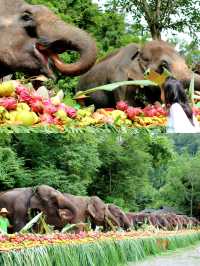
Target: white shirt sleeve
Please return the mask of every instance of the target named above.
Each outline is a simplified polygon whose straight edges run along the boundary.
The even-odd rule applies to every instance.
[[[181,105],[177,103],[176,103],[171,106],[169,114],[169,127],[171,127],[171,129],[170,131],[174,133],[193,133],[198,132],[196,121],[194,121],[195,125],[194,127],[192,124],[185,113]]]

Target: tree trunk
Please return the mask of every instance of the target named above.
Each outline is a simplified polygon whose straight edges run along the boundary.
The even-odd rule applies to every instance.
[[[112,191],[112,176],[111,167],[109,170],[109,192],[111,195]]]
[[[159,28],[155,26],[157,25],[154,24],[152,25],[150,25],[150,30],[152,38],[156,40],[161,40],[161,32]]]
[[[193,214],[193,193],[194,189],[193,186],[193,182],[191,185],[191,193],[190,206],[190,215],[192,218]]]

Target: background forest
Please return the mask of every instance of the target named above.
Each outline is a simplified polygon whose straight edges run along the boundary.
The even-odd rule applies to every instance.
[[[1,190],[11,189],[15,187],[34,186],[41,184],[47,184],[53,186],[61,191],[79,195],[91,195],[95,194],[99,196],[107,202],[114,202],[127,210],[137,211],[146,208],[158,208],[162,206],[170,206],[190,215],[199,215],[200,191],[200,180],[199,176],[200,168],[200,139],[198,135],[191,136],[186,134],[174,136],[160,135],[153,135],[147,132],[137,134],[131,131],[121,134],[117,134],[104,130],[97,129],[93,130],[87,129],[85,133],[69,134],[15,134],[1,135],[0,142],[0,184]]]

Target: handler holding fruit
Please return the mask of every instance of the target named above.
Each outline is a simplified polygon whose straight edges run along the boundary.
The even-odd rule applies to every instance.
[[[7,234],[8,232],[8,228],[13,226],[10,225],[10,223],[7,217],[8,213],[7,209],[6,208],[2,208],[0,212],[0,233],[3,233]]]

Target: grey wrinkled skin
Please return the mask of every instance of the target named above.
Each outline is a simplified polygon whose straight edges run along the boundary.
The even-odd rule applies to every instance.
[[[53,77],[52,65],[65,75],[72,76],[76,76],[84,73],[90,69],[96,60],[96,45],[93,39],[84,31],[74,26],[65,23],[51,11],[44,6],[38,5],[30,5],[21,0],[0,0],[0,78],[16,71],[21,71],[30,75],[44,74],[49,77]],[[66,51],[67,50],[76,51],[80,53],[80,58],[77,62],[70,64],[65,64],[58,60],[57,55]]]
[[[32,188],[18,188],[3,192],[0,193],[0,208],[4,208],[8,209],[10,221],[13,226],[14,232],[17,232],[25,226],[25,224],[29,221],[28,212],[30,210],[42,212],[46,215],[46,222],[51,225],[55,226],[56,229],[61,229],[68,223],[73,223],[76,218],[76,210],[69,200],[64,197],[60,192],[56,190],[51,187],[44,185],[36,187],[36,191]]]
[[[111,212],[107,206],[99,197],[95,196],[90,197],[78,196],[70,195],[72,194],[63,193],[63,194],[73,205],[77,210],[76,219],[75,223],[85,223],[89,220],[91,221],[93,229],[97,226],[103,226],[105,230],[107,227],[107,222],[106,217],[110,220],[113,225],[119,227],[120,225],[120,220]]]
[[[144,80],[144,72],[149,68],[159,73],[162,73],[164,68],[168,69],[175,77],[183,82],[185,87],[188,87],[193,74],[186,64],[185,60],[176,51],[173,46],[163,41],[154,40],[147,43],[142,47],[133,43],[121,48],[117,51],[111,54],[96,64],[85,74],[81,76],[77,91],[81,90],[83,91],[90,88],[99,86],[120,81],[135,80]],[[114,107],[119,100],[127,101],[129,105],[139,105],[142,103],[137,99],[138,93],[142,92],[150,103],[160,100],[160,89],[156,87],[150,87],[140,88],[136,86],[123,86],[112,92],[99,91],[92,94],[90,99],[86,102],[87,105],[91,104],[95,104],[96,108]],[[195,73],[195,89],[200,90],[200,76]]]

